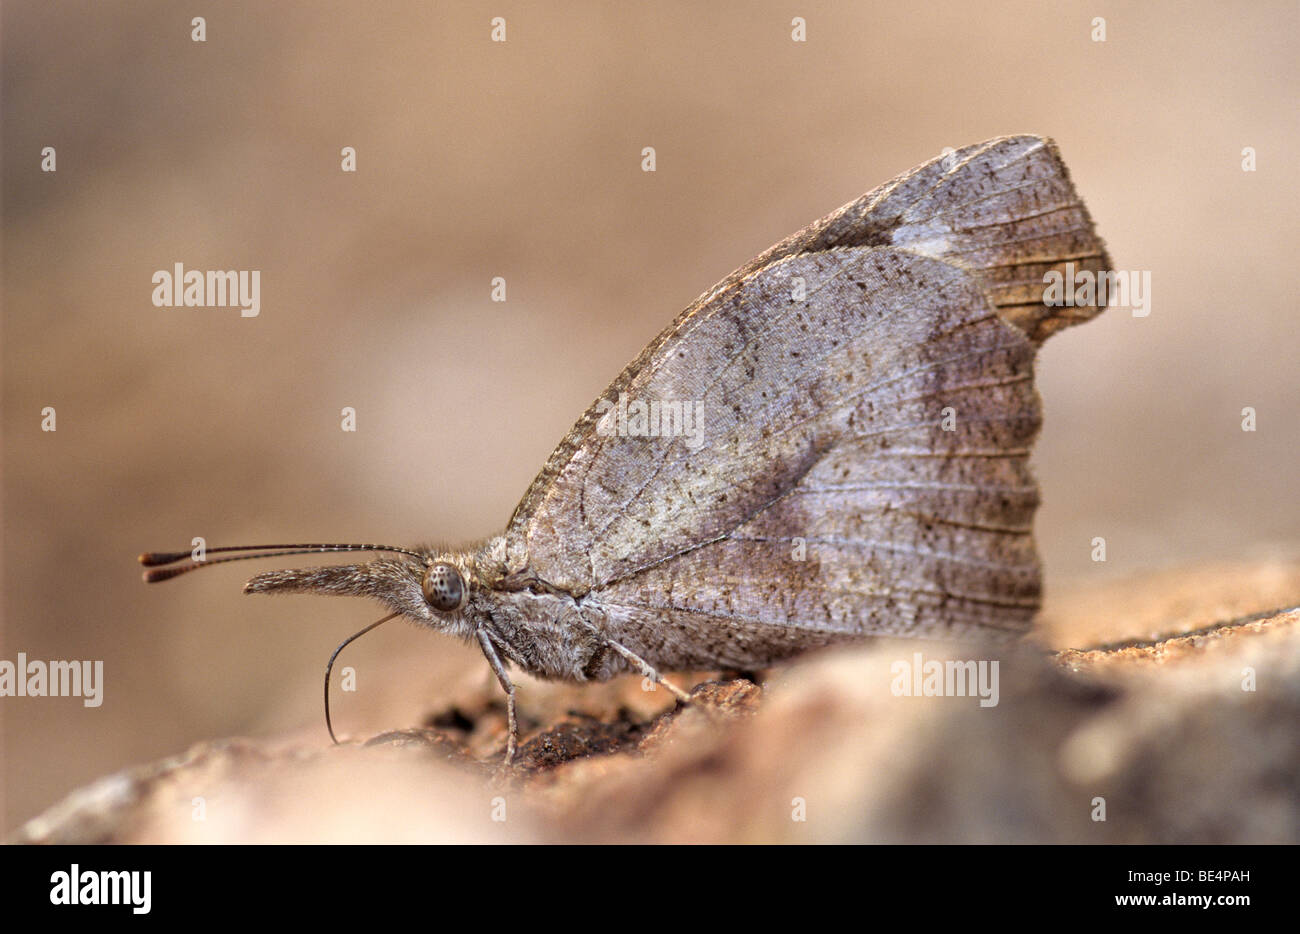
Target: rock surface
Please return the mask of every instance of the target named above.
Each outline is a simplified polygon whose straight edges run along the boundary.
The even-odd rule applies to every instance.
[[[589,687],[525,682],[520,695],[524,744],[510,773],[498,769],[504,738],[504,703],[486,679],[447,699],[418,726],[324,749],[289,741],[224,740],[199,744],[181,755],[109,776],[77,792],[10,836],[12,842],[370,842],[381,841],[1294,843],[1300,840],[1300,608],[1300,565],[1282,563],[1268,573],[1231,567],[1175,572],[1088,589],[1038,628],[1039,645],[997,650],[971,645],[887,641],[811,656],[757,679],[697,672],[689,707],[633,678]],[[898,696],[903,671],[949,659],[997,662],[996,703],[984,706],[978,696]],[[1290,607],[1261,613],[1263,600]]]

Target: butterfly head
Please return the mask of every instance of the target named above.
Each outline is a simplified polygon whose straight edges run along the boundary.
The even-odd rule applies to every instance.
[[[200,558],[188,552],[142,554],[139,560],[149,568],[145,573],[146,582],[162,581],[199,568],[230,561],[304,554],[367,551],[386,553],[365,563],[267,571],[253,577],[245,584],[244,593],[307,593],[369,597],[380,601],[394,611],[416,622],[438,629],[455,630],[464,625],[464,613],[474,590],[474,564],[471,554],[430,549],[406,549],[376,545],[280,545],[272,546],[238,546],[208,549]]]

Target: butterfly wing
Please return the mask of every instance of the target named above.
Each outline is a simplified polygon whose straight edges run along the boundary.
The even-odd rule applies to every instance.
[[[1067,263],[1076,271],[1096,274],[1110,266],[1105,250],[1053,141],[1033,136],[999,138],[956,150],[899,176],[777,244],[715,288],[714,292],[782,257],[837,248],[860,246],[896,246],[959,263],[979,276],[1000,314],[1039,343],[1056,330],[1095,316],[1100,307],[1053,308],[1043,304],[1043,276],[1050,271],[1064,272]]]
[[[505,534],[507,570],[585,597],[626,644],[667,668],[719,662],[696,650],[702,625],[734,642],[734,664],[759,664],[819,641],[877,633],[939,634],[969,628],[1023,630],[1038,605],[1039,575],[1029,526],[1038,497],[1025,461],[1040,418],[1031,365],[1037,342],[1068,320],[1040,303],[1043,271],[1065,261],[1105,263],[1104,253],[1051,145],[1043,140],[1013,138],[963,150],[897,179],[776,246],[697,301],[620,376],[557,449],[519,506]],[[621,401],[677,413],[671,426],[615,424]]]

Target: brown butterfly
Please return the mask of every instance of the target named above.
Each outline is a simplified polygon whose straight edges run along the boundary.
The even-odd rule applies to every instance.
[[[148,582],[226,561],[317,552],[372,551],[392,553],[364,564],[263,572],[245,584],[246,593],[303,592],[371,597],[417,623],[478,644],[508,696],[507,764],[515,754],[518,730],[509,664],[543,678],[589,682],[636,670],[688,698],[658,674],[671,669],[757,669],[812,648],[874,636],[1014,636],[1028,629],[1040,602],[1040,571],[1030,527],[1039,495],[1026,461],[1041,419],[1032,366],[1038,344],[1057,330],[1094,316],[1102,308],[1045,305],[1044,276],[1069,264],[1095,274],[1110,267],[1105,250],[1051,140],[1022,135],[996,139],[946,154],[890,181],[771,248],[700,297],[623,371],[551,454],[501,535],[457,550],[371,545],[270,545],[207,549],[211,552],[255,552],[173,567],[190,553],[142,554]]]

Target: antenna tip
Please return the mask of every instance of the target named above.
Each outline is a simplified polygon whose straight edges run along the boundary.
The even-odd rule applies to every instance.
[[[149,552],[141,553],[138,557],[139,563],[147,567],[154,567],[173,563],[191,557],[191,553],[187,551],[185,552],[175,552],[167,553]]]
[[[143,572],[142,579],[147,583],[152,583],[164,581],[174,577],[189,570],[191,566],[176,568],[152,568]]]

